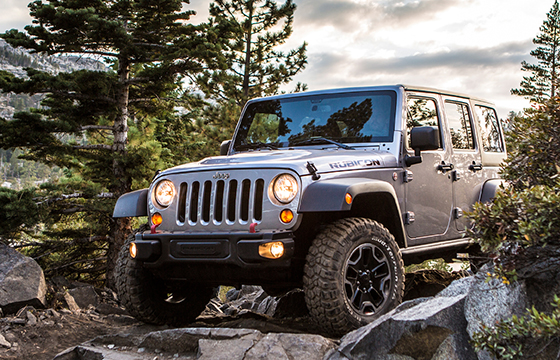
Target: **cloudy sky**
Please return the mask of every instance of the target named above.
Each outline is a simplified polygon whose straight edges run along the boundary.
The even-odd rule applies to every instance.
[[[535,61],[528,53],[535,47],[532,43],[555,0],[293,0],[298,6],[294,21],[294,33],[284,49],[296,48],[305,40],[308,44],[308,64],[306,69],[294,79],[308,84],[310,90],[340,87],[391,84],[401,83],[434,87],[476,95],[495,102],[502,118],[511,110],[519,111],[529,104],[521,98],[510,95],[510,89],[518,87],[524,73],[520,69],[521,60]],[[13,28],[21,28],[30,22],[26,5],[29,0],[0,0],[0,32]],[[204,21],[208,16],[208,1],[191,0],[191,8],[198,12],[193,21]]]

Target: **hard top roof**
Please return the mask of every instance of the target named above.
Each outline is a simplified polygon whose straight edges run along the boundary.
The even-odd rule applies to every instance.
[[[341,93],[352,92],[357,92],[387,90],[399,91],[397,90],[402,89],[409,91],[432,93],[458,97],[480,101],[491,105],[492,103],[484,99],[460,93],[438,89],[427,87],[398,84],[396,85],[369,86],[359,87],[336,88],[330,89],[318,90],[293,93],[270,96],[270,97],[257,98],[249,100],[248,103],[260,100],[270,100],[290,98],[306,96]]]

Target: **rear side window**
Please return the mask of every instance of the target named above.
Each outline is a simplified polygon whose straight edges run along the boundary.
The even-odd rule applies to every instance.
[[[411,148],[410,143],[410,130],[415,127],[426,126],[430,126],[439,128],[439,119],[435,100],[428,98],[408,98],[407,103],[407,128],[408,148]],[[440,144],[442,144],[441,139],[440,140]]]
[[[467,150],[473,150],[475,147],[472,125],[467,105],[463,103],[449,102],[445,101],[445,109],[450,130],[452,143],[454,149]]]
[[[501,135],[498,118],[494,109],[476,104],[475,110],[480,122],[482,144],[484,152],[504,152],[505,150],[503,141]]]

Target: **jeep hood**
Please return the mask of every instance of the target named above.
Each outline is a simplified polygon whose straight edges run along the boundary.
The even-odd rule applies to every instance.
[[[195,171],[225,171],[255,168],[275,168],[290,169],[302,176],[309,175],[308,162],[313,164],[319,174],[338,171],[393,167],[397,166],[397,160],[394,155],[386,151],[367,149],[348,150],[334,148],[322,149],[266,150],[239,153],[232,155],[206,158],[198,162],[189,163],[168,169],[159,174],[158,178],[164,175],[183,173]]]

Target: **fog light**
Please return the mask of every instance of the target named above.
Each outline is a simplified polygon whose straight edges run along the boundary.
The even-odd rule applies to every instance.
[[[270,243],[261,244],[259,247],[259,255],[266,258],[273,259],[277,259],[281,257],[284,253],[284,244],[281,242],[268,242]]]
[[[129,246],[129,251],[130,255],[132,258],[136,258],[137,254],[137,248],[135,243],[131,243]]]
[[[280,220],[284,223],[286,224],[291,222],[293,220],[294,216],[293,212],[291,210],[285,209],[280,214]]]

